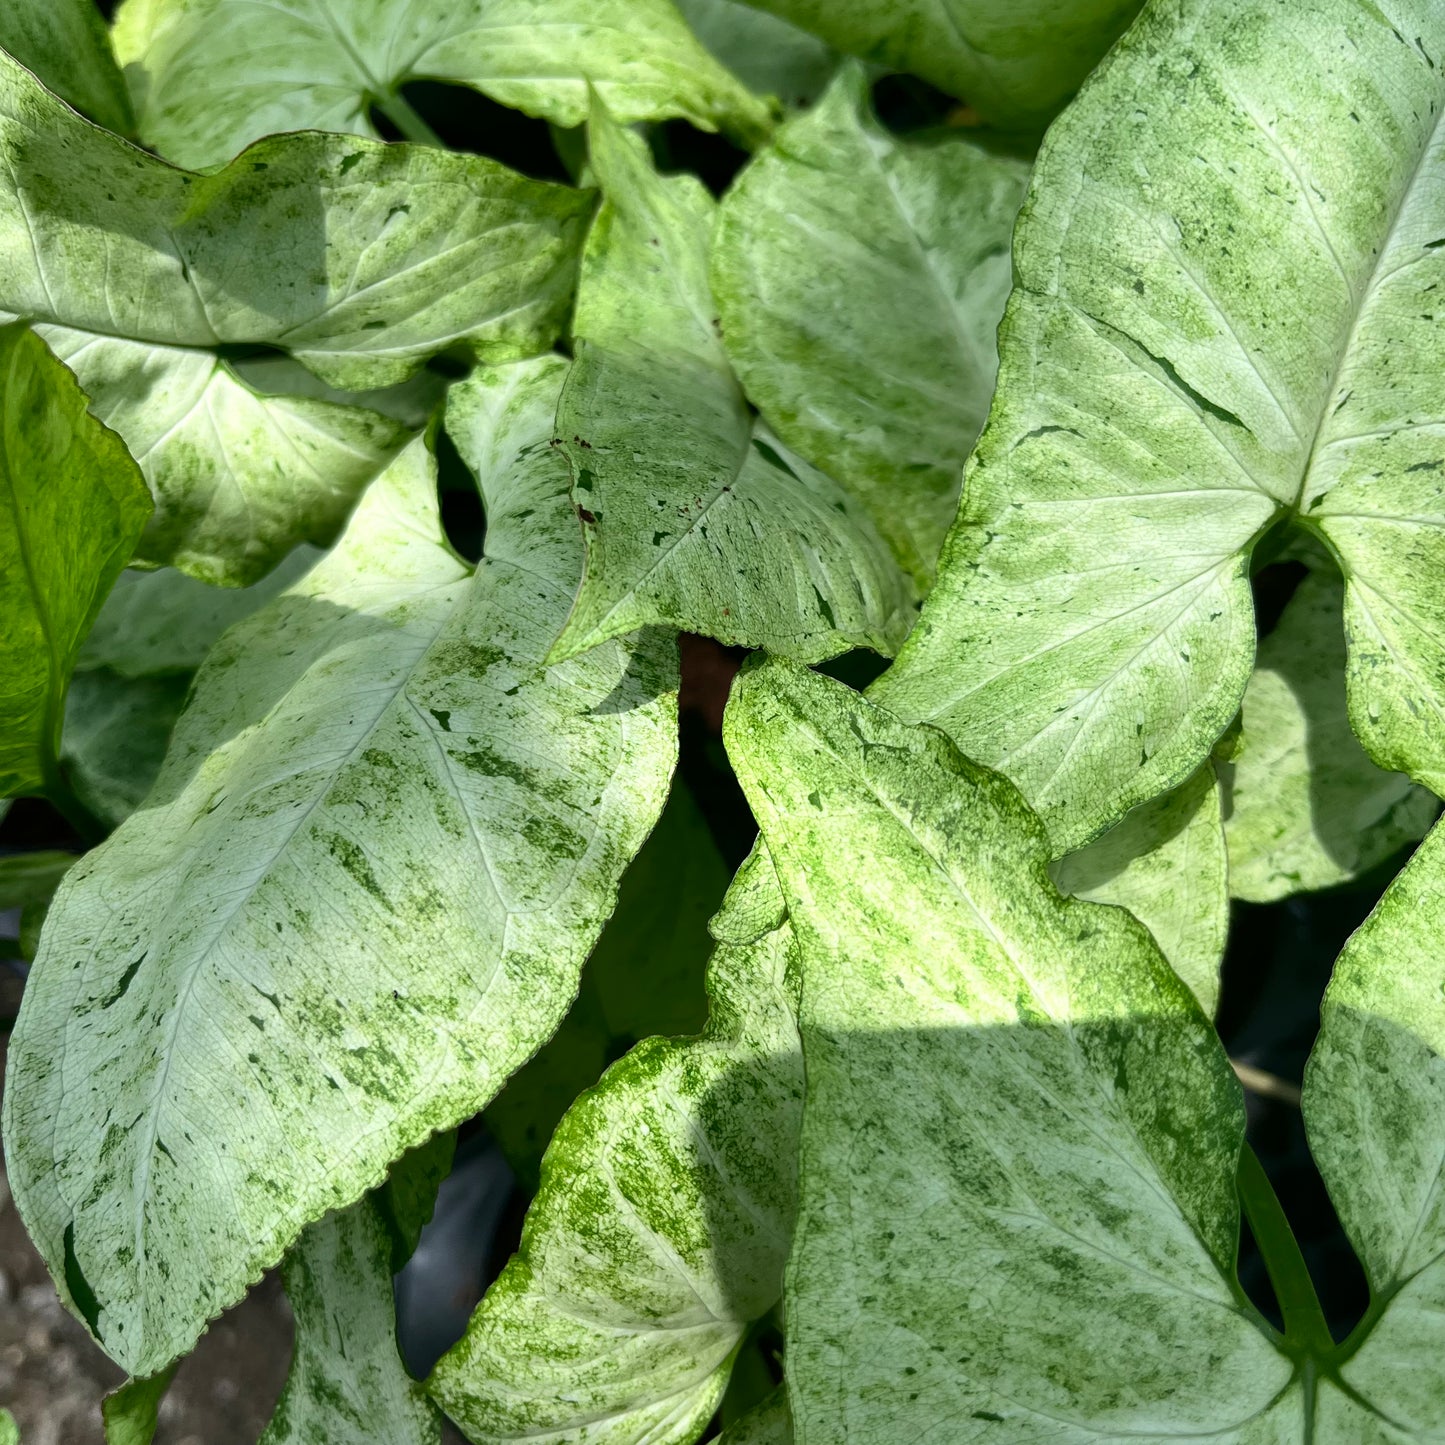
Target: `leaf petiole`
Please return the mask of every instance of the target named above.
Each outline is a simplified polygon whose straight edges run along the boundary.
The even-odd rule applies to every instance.
[[[376,97],[374,103],[376,108],[389,119],[406,141],[445,149],[443,141],[402,95],[399,90],[389,95]]]
[[[1323,1357],[1335,1348],[1305,1260],[1272,1185],[1251,1146],[1243,1144],[1238,1171],[1238,1190],[1242,1208],[1258,1245],[1283,1318],[1286,1341],[1295,1351]]]

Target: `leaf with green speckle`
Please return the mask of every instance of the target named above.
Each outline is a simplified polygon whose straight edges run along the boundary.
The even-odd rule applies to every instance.
[[[17,1424],[8,1410],[0,1406],[0,1445],[20,1445],[20,1436]]]
[[[548,442],[565,360],[552,356],[480,371],[450,392],[448,430],[480,480],[488,519],[486,554],[472,576],[442,540],[431,454],[415,441],[366,494],[336,549],[280,597],[231,628],[207,657],[148,802],[68,875],[54,903],[11,1046],[3,1112],[11,1184],[25,1222],[66,1296],[115,1360],[133,1373],[151,1373],[191,1346],[207,1319],[234,1301],[311,1221],[360,1197],[406,1147],[477,1112],[562,1020],[626,866],[661,812],[675,758],[677,662],[672,640],[652,633],[553,668],[542,660],[571,600],[583,560],[563,463]]]
[[[322,555],[318,549],[304,544],[291,551],[263,580],[247,588],[217,588],[173,569],[146,571],[127,569],[116,580],[80,650],[76,669],[105,668],[126,679],[195,672],[222,633],[300,579]]]
[[[306,1228],[283,1267],[283,1282],[295,1315],[296,1345],[287,1382],[259,1445],[441,1445],[441,1418],[419,1385],[409,1377],[398,1352],[392,1278],[392,1241],[374,1200],[367,1198]]]
[[[1445,1084],[1439,1062],[1445,1051],[1445,981],[1439,941],[1445,914],[1445,830],[1437,827],[1389,888],[1375,911],[1344,947],[1321,1009],[1321,1029],[1305,1074],[1303,1109],[1310,1145],[1333,1202],[1368,1279],[1373,1307],[1338,1365],[1338,1382],[1367,1408],[1367,1415],[1336,1389],[1324,1389],[1315,1439],[1332,1442],[1435,1441],[1445,1432],[1445,1397],[1439,1387],[1438,1362],[1445,1344],[1445,1220],[1439,1207],[1445,1180]]]
[[[625,133],[598,105],[590,122],[591,160],[605,197],[587,244],[573,330],[577,357],[558,406],[557,433],[574,475],[573,497],[588,541],[585,578],[553,656],[565,657],[653,622],[814,662],[860,646],[892,654],[912,619],[911,591],[866,512],[846,491],[754,424],[718,334],[706,269],[715,204],[693,176],[658,177],[638,140]]]
[[[671,795],[655,828],[621,881],[617,906],[584,970],[579,995],[558,1033],[514,1076],[487,1111],[486,1121],[524,1188],[535,1192],[543,1153],[559,1120],[584,1088],[594,1085],[607,1065],[641,1037],[696,1033],[706,1020],[705,970],[711,949],[708,921],[721,902],[728,884],[728,872],[696,801],[682,779],[675,776]]]
[[[314,129],[376,136],[372,105],[412,140],[425,136],[400,89],[408,80],[423,79],[469,86],[502,103],[565,127],[586,118],[589,83],[624,121],[681,117],[707,130],[722,129],[749,143],[767,133],[770,111],[698,43],[670,0],[359,0],[338,8],[327,0],[288,0],[284,5],[259,7],[246,0],[125,0],[115,20],[116,46],[134,93],[140,133],[160,153],[181,164],[202,168],[222,163],[249,143],[272,132]]]
[[[118,438],[87,413],[86,400],[68,370],[25,327],[0,326],[0,593],[0,795],[11,796],[60,788],[58,768],[65,697],[81,643],[152,509],[142,477]]]
[[[1424,836],[1440,809],[1437,799],[1400,773],[1385,773],[1371,762],[1350,727],[1345,688],[1346,642],[1341,620],[1344,585],[1336,575],[1316,570],[1301,582],[1275,629],[1261,642],[1257,665],[1244,694],[1242,745],[1235,760],[1222,765],[1231,894],[1253,902],[1270,902],[1294,893],[1341,884],[1381,863],[1405,845]]]
[[[1445,9],[1430,0],[1328,0],[1303,8],[1205,0],[1149,7],[1050,131],[1039,156],[1014,240],[1015,287],[1000,330],[1000,375],[991,414],[966,474],[964,502],[941,559],[939,581],[901,657],[874,695],[903,716],[943,727],[966,754],[1009,775],[1044,819],[1060,852],[1088,842],[1135,805],[1178,785],[1201,765],[1238,709],[1253,667],[1254,635],[1248,568],[1255,543],[1278,522],[1321,533],[1346,564],[1351,720],[1375,761],[1445,791],[1445,642],[1433,580],[1441,566],[1439,433],[1445,413],[1440,343],[1428,294],[1445,279],[1439,200],[1445,167],[1439,123],[1445,101]]]
[[[759,8],[786,18],[843,50],[895,70],[907,71],[966,101],[974,111],[1001,126],[1040,130],[1064,104],[1138,12],[1142,0],[754,0]]]
[[[1062,892],[1092,901],[1125,907],[1150,930],[1166,959],[1212,1018],[1216,1010],[1220,992],[1220,971],[1228,928],[1232,861],[1227,857],[1219,791],[1213,766],[1207,765],[1172,792],[1137,807],[1097,841],[1051,865],[1052,878]]]
[[[406,439],[400,423],[367,409],[309,397],[264,395],[239,378],[217,349],[261,345],[282,349],[334,387],[358,390],[402,382],[438,352],[457,346],[489,361],[531,354],[551,344],[567,312],[590,195],[565,187],[528,180],[485,158],[320,134],[271,137],[215,175],[189,175],[82,121],[10,59],[0,54],[0,139],[10,160],[0,180],[0,311],[39,323],[82,380],[98,415],[116,428],[140,462],[159,503],[141,550],[148,562],[176,562],[208,580],[238,585],[254,580],[299,540],[329,541],[358,495]],[[256,255],[285,257],[284,265],[253,265]]]
[[[712,283],[729,356],[748,395],[780,437],[859,496],[900,561],[924,585],[931,581],[942,540],[956,509],[962,465],[985,419],[997,365],[996,333],[1010,285],[1009,239],[1028,175],[1027,163],[989,153],[963,135],[922,143],[894,139],[872,116],[862,67],[850,63],[817,106],[785,125],[732,186],[721,205],[712,255]]]
[[[798,1438],[809,1441],[967,1438],[1013,1444],[1126,1438],[1153,1441],[1207,1434],[1234,1442],[1298,1441],[1303,1407],[1293,1365],[1234,1282],[1239,1223],[1234,1178],[1245,1126],[1242,1097],[1214,1030],[1140,924],[1121,910],[1061,897],[1047,879],[1048,840],[1011,783],[965,760],[940,732],[906,725],[838,683],[775,660],[738,678],[725,721],[725,739],[775,866],[799,946],[800,1034],[806,1068],[798,1223],[788,1268],[786,1369]]]
[[[112,49],[110,35],[98,7],[90,0],[8,0],[0,9],[0,47],[33,72],[52,91],[96,123],[119,134],[130,135],[135,127],[126,86]]]
[[[650,1039],[638,1045],[568,1112],[551,1143],[518,1253],[488,1293],[459,1345],[443,1357],[427,1387],[476,1445],[544,1438],[559,1445],[665,1445],[696,1440],[717,1408],[747,1327],[777,1304],[791,1235],[802,1086],[790,975],[794,949],[767,857],[760,850],[742,867],[715,926],[720,942],[709,971],[710,1019],[705,1033],[690,1040]]]
[[[171,566],[216,587],[243,588],[255,583],[300,543],[331,544],[358,497],[413,434],[399,422],[359,406],[303,396],[265,394],[239,379],[232,366],[208,349],[157,345],[42,324],[35,328],[74,372],[90,400],[92,412],[119,433],[139,463],[157,505],[133,555],[137,565]]]

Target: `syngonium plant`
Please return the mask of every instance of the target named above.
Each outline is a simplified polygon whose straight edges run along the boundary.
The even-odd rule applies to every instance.
[[[9,1046],[3,1121],[9,1188],[64,1300],[131,1381],[104,1402],[110,1442],[151,1440],[173,1371],[212,1320],[278,1262],[297,1319],[294,1358],[265,1445],[437,1445],[445,1412],[474,1442],[781,1445],[1215,1440],[1243,1445],[1381,1445],[1445,1439],[1445,836],[1431,832],[1445,769],[1445,11],[1433,0],[940,0],[629,1],[123,0],[109,30],[89,0],[15,0],[0,16],[0,781],[59,810],[53,848],[0,856],[0,894],[32,962]],[[1397,875],[1335,965],[1301,1099],[1313,1155],[1371,1287],[1365,1316],[1338,1339],[1246,1131],[1242,1091],[1213,1025],[1231,897],[1266,903],[1394,867]],[[451,1166],[455,1128],[480,1113],[533,1197],[517,1251],[425,1381],[403,1367],[391,1291]],[[759,833],[730,886],[708,815],[677,772],[680,632],[746,650],[722,738]],[[416,83],[443,81],[551,127],[567,184],[440,145]],[[659,159],[687,124],[753,151],[722,194]],[[905,134],[874,113],[873,84],[888,70],[940,87],[939,125]],[[1303,580],[1260,638],[1251,577],[1284,559]],[[1241,1216],[1265,1259],[1277,1313],[1239,1284]],[[442,501],[473,488],[486,528],[472,556]],[[860,648],[893,660],[862,694],[838,679]]]

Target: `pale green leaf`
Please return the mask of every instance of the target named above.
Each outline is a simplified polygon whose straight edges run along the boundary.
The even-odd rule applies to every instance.
[[[24,909],[48,902],[65,873],[77,860],[77,854],[60,850],[40,850],[34,852],[0,855],[0,910]]]
[[[1339,1366],[1342,1383],[1398,1429],[1389,1432],[1377,1419],[1356,1423],[1357,1434],[1327,1414],[1316,1438],[1334,1445],[1355,1441],[1435,1440],[1445,1431],[1445,1396],[1439,1388],[1437,1363],[1445,1346],[1445,1178],[1445,1078],[1439,1062],[1445,1053],[1445,991],[1439,939],[1445,916],[1445,830],[1436,827],[1341,954],[1321,1010],[1321,1030],[1306,1072],[1303,1105],[1311,1149],[1370,1284],[1372,1308],[1354,1348]],[[1347,1418],[1348,1403],[1334,1395],[1331,1409]]]
[[[80,120],[8,58],[0,58],[0,135],[9,161],[0,186],[0,309],[30,319],[165,347],[249,343],[281,347],[331,385],[355,390],[402,381],[437,351],[460,344],[488,361],[529,354],[552,342],[569,302],[581,229],[592,200],[586,193],[524,178],[483,157],[315,134],[266,139],[218,174],[191,176]]]
[[[106,1445],[151,1445],[157,1429],[159,1408],[177,1370],[175,1365],[148,1378],[130,1380],[104,1397],[101,1407]]]
[[[444,544],[437,512],[434,466],[422,442],[413,443],[366,494],[338,547],[290,590],[228,631],[206,659],[149,802],[67,877],[52,911],[12,1045],[4,1108],[11,1185],[28,1227],[63,1289],[115,1360],[136,1374],[156,1370],[192,1344],[207,1318],[234,1301],[310,1221],[359,1197],[409,1145],[478,1111],[561,1021],[625,868],[661,810],[676,752],[676,658],[666,638],[612,645],[559,668],[542,664],[580,575],[581,547],[563,465],[547,443],[564,361],[547,358],[481,371],[451,392],[451,434],[480,477],[488,516],[486,555],[472,577]]]
[[[1344,584],[1328,572],[1313,572],[1301,582],[1275,629],[1260,644],[1257,665],[1244,694],[1242,745],[1235,761],[1221,765],[1231,894],[1257,903],[1342,883],[1386,860],[1408,842],[1424,837],[1440,808],[1437,800],[1402,774],[1383,772],[1370,761],[1350,727],[1345,694],[1346,645],[1341,619]]]
[[[23,326],[0,327],[0,618],[0,795],[39,791],[55,784],[66,688],[84,635],[126,560],[152,508],[143,480],[118,438],[87,414],[85,400],[69,371]]]
[[[542,1157],[556,1124],[581,1091],[597,1081],[606,1065],[639,1039],[653,1035],[696,1033],[706,1020],[705,971],[711,947],[707,921],[718,908],[728,884],[727,869],[695,800],[681,778],[675,778],[671,795],[654,830],[621,881],[616,908],[584,970],[579,995],[558,1033],[513,1077],[487,1111],[487,1122],[525,1188],[535,1189]]]
[[[66,702],[60,761],[64,776],[79,800],[98,820],[112,829],[139,807],[157,778],[171,733],[187,696],[190,678],[179,675],[126,678],[104,669],[76,672]]]
[[[1051,865],[1052,877],[1061,891],[1084,899],[1125,907],[1149,929],[1169,963],[1211,1017],[1216,1011],[1220,987],[1220,969],[1228,930],[1231,871],[1221,819],[1220,795],[1213,766],[1207,765],[1177,789],[1137,807],[1099,840]]]
[[[727,351],[750,398],[782,438],[860,497],[905,567],[926,585],[956,506],[962,465],[985,419],[997,364],[996,332],[1011,282],[1008,243],[1029,170],[1024,162],[990,154],[963,136],[925,143],[898,141],[873,119],[861,66],[848,65],[816,107],[784,126],[733,185],[720,208],[711,274]]]
[[[754,424],[722,347],[707,278],[707,257],[715,204],[693,176],[658,177],[637,140],[627,134],[598,106],[591,121],[591,162],[606,197],[587,243],[573,330],[577,357],[560,402],[556,430],[573,470],[575,500],[588,540],[583,586],[553,655],[567,656],[650,623],[661,623],[815,662],[859,645],[892,654],[912,618],[907,585],[862,507],[832,480],[805,463]]]
[[[720,944],[709,971],[710,1018],[706,1032],[692,1040],[651,1039],[637,1046],[570,1110],[551,1143],[519,1251],[476,1312],[462,1341],[444,1357],[428,1383],[430,1391],[477,1445],[526,1440],[648,1445],[695,1441],[717,1408],[748,1324],[770,1311],[780,1296],[794,1208],[794,1166],[803,1084],[793,1012],[791,932],[781,924],[744,942]],[[765,855],[758,851],[738,876],[720,919],[721,934],[750,933],[758,913],[777,915],[777,885]]]
[[[797,1433],[803,1441],[965,1439],[1013,1444],[1211,1435],[1224,1441],[1303,1438],[1243,1428],[1289,1389],[1294,1367],[1232,1282],[1240,1221],[1233,1181],[1245,1123],[1240,1092],[1214,1031],[1140,925],[1122,910],[1061,898],[1048,881],[1046,836],[1011,784],[965,760],[940,732],[907,726],[833,681],[774,660],[739,677],[724,725],[728,746],[776,867],[800,950],[800,1031],[806,1067],[798,1224],[788,1269],[786,1365]]]
[[[1251,670],[1253,642],[1248,553],[1273,522],[1290,516],[1325,532],[1351,576],[1350,632],[1357,652],[1351,713],[1378,762],[1431,781],[1430,749],[1445,732],[1427,720],[1435,643],[1428,610],[1392,616],[1392,662],[1361,631],[1372,590],[1434,575],[1424,552],[1432,483],[1427,461],[1441,361],[1429,352],[1430,291],[1445,277],[1445,249],[1433,249],[1444,169],[1436,125],[1445,103],[1445,9],[1428,0],[1331,0],[1302,8],[1210,0],[1150,7],[1047,136],[1014,240],[1016,284],[1000,331],[1000,381],[930,603],[878,699],[908,717],[942,725],[966,754],[1007,773],[1044,818],[1058,848],[1073,848],[1198,768],[1239,707]],[[1423,525],[1358,522],[1366,493],[1371,508],[1415,516]],[[1394,428],[1399,447],[1345,441],[1364,426]]]
[[[134,127],[128,92],[113,52],[109,33],[95,0],[8,0],[0,9],[0,47],[38,76],[50,90],[100,125],[121,134],[130,134]]]
[[[36,329],[78,377],[95,415],[118,432],[141,467],[156,502],[155,510],[137,545],[134,561],[142,565],[171,565],[216,586],[244,587],[258,580],[299,542],[329,545],[359,496],[402,446],[410,433],[401,423],[363,408],[300,396],[266,395],[250,387],[211,350],[150,344],[44,324]]]
[[[707,49],[756,93],[775,96],[788,108],[810,104],[823,89],[839,62],[836,53],[824,42],[784,20],[739,0],[676,0],[680,12]]]
[[[289,0],[282,6],[259,6],[247,0],[126,0],[116,19],[116,45],[134,92],[140,132],[149,144],[179,163],[202,168],[223,162],[247,144],[272,132],[313,129],[375,135],[369,105],[395,114],[395,96],[406,81],[421,78],[468,85],[504,104],[568,127],[586,119],[589,82],[624,121],[680,116],[708,130],[723,129],[751,142],[767,132],[770,111],[696,41],[670,0],[360,0],[338,7],[329,0]]]
[[[1139,10],[1141,0],[753,0],[760,8],[773,12],[826,39],[837,48],[922,77],[943,90],[966,100],[979,114],[1005,126],[1041,129],[1068,99]]]
[[[392,1238],[373,1199],[367,1198],[306,1228],[287,1259],[282,1276],[295,1316],[296,1343],[287,1382],[259,1445],[421,1445],[441,1445],[441,1419],[420,1388],[408,1375],[398,1352],[392,1278]]]
[[[21,1439],[17,1425],[13,1417],[8,1410],[0,1406],[0,1445],[20,1445]]]
[[[793,1445],[794,1436],[786,1389],[780,1386],[759,1405],[726,1428],[719,1438],[719,1445]]]
[[[212,646],[229,626],[252,613],[302,577],[322,555],[317,549],[302,544],[261,581],[245,589],[216,588],[169,568],[148,572],[127,569],[120,574],[82,646],[76,668],[106,668],[126,678],[140,678],[169,673],[190,673],[200,666]]]

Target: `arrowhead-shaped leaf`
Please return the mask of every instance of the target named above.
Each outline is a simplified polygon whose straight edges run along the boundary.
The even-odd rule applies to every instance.
[[[562,1019],[626,865],[660,812],[674,760],[676,663],[670,643],[654,634],[552,669],[542,664],[581,573],[581,545],[562,463],[547,443],[564,361],[552,358],[482,371],[450,394],[451,435],[481,478],[488,519],[486,555],[472,577],[442,541],[432,462],[418,441],[368,491],[336,550],[280,598],[227,632],[202,669],[152,798],[66,879],[52,911],[12,1043],[4,1107],[10,1181],[30,1231],[67,1294],[114,1358],[133,1373],[152,1372],[189,1347],[209,1317],[235,1300],[311,1220],[360,1196],[406,1147],[478,1110]]]
[[[894,69],[910,72],[967,101],[978,113],[1006,127],[1041,129],[1070,97],[1139,10],[1141,0],[755,0],[759,7],[788,19],[842,50]]]
[[[1428,0],[1332,0],[1303,9],[1211,0],[1194,7],[1151,6],[1048,135],[1015,238],[1016,286],[1001,328],[999,385],[929,605],[878,699],[908,717],[942,725],[968,755],[1005,771],[1043,816],[1058,847],[1074,847],[1198,768],[1240,705],[1254,655],[1248,557],[1262,533],[1285,518],[1322,534],[1346,564],[1352,719],[1376,762],[1445,788],[1438,758],[1445,706],[1445,653],[1432,579],[1440,567],[1439,442],[1445,387],[1431,294],[1445,278],[1438,199],[1445,163],[1438,132],[1445,99],[1445,10]]]
[[[962,465],[985,419],[997,364],[996,333],[1010,286],[1009,240],[1029,170],[1024,162],[991,154],[962,136],[925,144],[894,139],[872,116],[862,67],[849,64],[817,106],[785,125],[732,186],[721,207],[712,259],[712,281],[728,353],[750,398],[784,440],[859,496],[903,565],[924,584],[931,580],[942,540],[955,511]]]
[[[0,795],[12,796],[56,786],[65,694],[83,638],[128,557],[152,507],[143,479],[118,437],[87,413],[86,400],[71,375],[38,338],[17,324],[0,328],[0,618]]]
[[[401,85],[418,77],[470,86],[500,102],[564,126],[578,125],[587,116],[587,86],[594,85],[617,116],[627,121],[680,116],[708,130],[723,129],[751,141],[767,132],[769,109],[722,67],[694,37],[670,0],[392,0],[336,7],[327,0],[297,0],[283,8],[259,7],[246,0],[126,0],[116,19],[116,45],[134,89],[140,132],[146,141],[180,164],[202,168],[223,163],[247,144],[272,132],[314,129],[376,135],[369,108],[394,109]]]
[[[0,140],[10,161],[0,178],[0,310],[41,324],[80,377],[100,417],[115,426],[141,463],[160,505],[142,548],[145,561],[176,561],[207,579],[237,585],[254,580],[299,540],[329,541],[362,488],[394,454],[406,434],[394,421],[360,408],[310,398],[266,396],[241,382],[217,354],[217,347],[259,345],[283,349],[333,386],[355,390],[400,382],[437,352],[458,345],[490,361],[531,354],[551,344],[567,311],[589,195],[525,179],[484,158],[317,134],[270,139],[213,176],[188,175],[81,120],[6,56],[0,54]]]
[[[800,1440],[951,1439],[1024,1443],[1212,1434],[1233,1441],[1298,1440],[1298,1434],[1246,1434],[1251,1417],[1302,1413],[1292,1365],[1233,1281],[1239,1215],[1233,1181],[1244,1125],[1241,1096],[1214,1031],[1141,926],[1120,910],[1061,898],[1048,882],[1046,837],[1010,783],[967,762],[939,732],[906,726],[839,684],[776,661],[742,674],[730,705],[724,734],[778,873],[800,949],[800,1031],[806,1067],[798,1229],[788,1269],[786,1370]]]
[[[590,125],[592,164],[606,197],[588,241],[573,328],[577,358],[558,407],[557,434],[573,470],[575,502],[588,539],[583,583],[554,655],[567,656],[652,622],[814,662],[862,646],[892,654],[912,618],[908,585],[863,508],[836,483],[801,460],[754,423],[722,347],[707,277],[708,246],[716,205],[693,176],[659,177],[642,148],[598,105]]]
[[[1261,903],[1344,882],[1386,860],[1405,844],[1425,836],[1439,809],[1437,800],[1402,774],[1384,772],[1371,762],[1349,725],[1345,686],[1346,645],[1340,617],[1345,586],[1327,571],[1314,571],[1300,583],[1274,630],[1261,642],[1257,665],[1244,694],[1242,742],[1235,760],[1220,765],[1225,794],[1230,893]]]
[[[794,1168],[803,1084],[790,975],[794,949],[767,856],[759,851],[742,869],[714,926],[720,941],[709,971],[709,1028],[695,1040],[650,1039],[635,1047],[566,1115],[549,1149],[518,1254],[486,1296],[461,1342],[440,1362],[427,1387],[477,1445],[538,1439],[576,1445],[677,1445],[697,1439],[716,1410],[747,1327],[779,1301],[794,1209]]]

